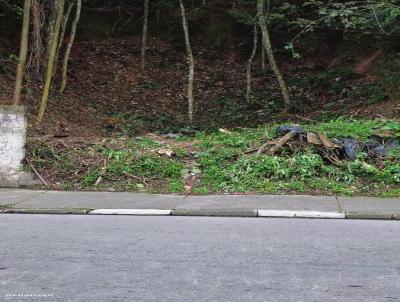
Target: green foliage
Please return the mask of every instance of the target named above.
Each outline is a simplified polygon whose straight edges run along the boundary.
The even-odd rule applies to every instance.
[[[172,160],[168,158],[165,158],[150,154],[146,154],[133,163],[132,170],[134,174],[138,176],[149,177],[172,178],[180,178],[183,165],[180,163]]]
[[[175,180],[177,179],[173,180],[169,183],[169,191],[173,193],[181,193],[184,189],[184,185],[182,181],[180,180]]]
[[[182,158],[186,157],[188,153],[186,149],[181,147],[177,148],[174,148],[174,151],[176,155],[178,158]]]
[[[396,164],[390,163],[392,162],[387,162],[387,166],[379,173],[379,177],[386,183],[390,183],[399,184],[400,182],[400,164],[398,161]]]
[[[350,137],[363,140],[368,138],[372,135],[373,131],[379,123],[379,121],[373,120],[354,120],[348,119],[344,117],[341,117],[334,120],[331,120],[327,122],[318,124],[313,124],[305,125],[304,128],[311,131],[325,133],[329,137],[335,138],[338,137]]]
[[[29,155],[38,171],[52,171],[53,179],[60,179],[58,188],[81,189],[95,190],[100,189],[152,191],[166,191],[178,193],[183,191],[183,179],[181,173],[185,166],[183,160],[188,152],[183,148],[173,148],[177,155],[173,157],[161,156],[157,153],[157,149],[165,147],[163,143],[147,137],[141,137],[134,139],[116,139],[95,145],[86,149],[74,148],[66,150],[54,150],[52,145],[44,142],[29,145]]]
[[[342,160],[342,166],[335,166],[323,159],[316,148],[311,147],[283,151],[273,156],[246,152],[250,149],[257,151],[265,142],[276,137],[276,124],[254,129],[241,129],[208,133],[198,132],[195,138],[199,150],[195,157],[188,156],[186,150],[181,147],[173,147],[176,157],[159,156],[155,150],[164,147],[161,143],[146,137],[129,140],[112,140],[105,145],[94,146],[88,149],[73,148],[65,152],[60,152],[47,143],[31,144],[29,148],[29,155],[40,172],[51,170],[55,171],[52,177],[61,180],[58,188],[104,189],[167,192],[180,193],[184,192],[184,180],[190,180],[196,170],[196,181],[191,184],[193,194],[207,194],[211,192],[252,192],[267,193],[296,192],[331,193],[344,195],[361,194],[378,194],[388,196],[398,196],[396,189],[400,183],[400,148],[392,149],[385,158],[377,161],[368,158],[366,153],[360,153],[355,161]],[[300,125],[302,128],[325,133],[330,137],[346,136],[355,138],[361,141],[367,140],[375,130],[380,129],[394,133],[400,129],[400,122],[384,120],[352,120],[341,118],[324,123]],[[194,139],[186,137],[187,144]],[[190,178],[185,178],[186,174],[191,174]]]
[[[197,137],[200,141],[201,152],[199,160],[203,167],[203,185],[214,191],[229,192],[249,192],[274,193],[287,190],[294,190],[299,192],[316,191],[323,193],[329,192],[344,195],[351,195],[355,193],[370,193],[370,189],[379,191],[379,184],[393,186],[399,182],[400,176],[399,162],[400,154],[400,148],[392,151],[390,155],[392,159],[385,162],[383,168],[377,166],[371,162],[367,162],[364,154],[359,154],[359,158],[354,161],[344,161],[341,168],[326,162],[314,149],[297,150],[294,154],[282,153],[276,156],[243,154],[247,149],[259,146],[263,138],[272,136],[275,126],[270,126],[264,129],[235,131],[231,134],[217,133],[210,134],[200,133]],[[381,121],[353,120],[340,118],[324,123],[302,125],[302,128],[325,133],[330,137],[352,137],[362,141],[368,139],[372,134],[374,129],[380,125]],[[393,122],[392,128],[400,123]]]
[[[232,192],[239,191],[239,192],[264,190],[266,184],[274,182],[281,182],[292,181],[296,181],[296,185],[291,186],[304,188],[300,184],[302,180],[314,178],[321,173],[322,158],[317,154],[303,154],[299,153],[291,157],[284,157],[260,155],[251,157],[247,156],[241,156],[238,160],[233,163],[226,162],[221,164],[215,162],[205,169],[204,180],[205,184],[210,185],[212,188],[223,191]]]
[[[197,194],[202,195],[208,194],[209,192],[208,188],[204,187],[197,187],[199,188],[194,188],[192,191],[193,194]]]
[[[400,122],[387,120],[381,120],[383,121],[378,121],[375,127],[375,128],[377,132],[390,133],[390,135],[398,137],[400,137]]]
[[[349,196],[353,195],[354,191],[354,189],[346,184],[344,183],[340,183],[335,180],[328,179],[322,178],[316,178],[318,179],[313,179],[309,181],[308,186],[311,189],[316,190],[320,192],[326,192],[326,191],[345,196]]]
[[[318,20],[316,17],[313,21],[310,20],[308,25],[320,24],[324,24],[327,26],[343,26],[346,30],[357,29],[367,32],[383,32],[387,34],[390,33],[398,32],[400,29],[398,22],[400,14],[400,8],[395,0],[371,1],[349,1],[343,2],[333,1],[329,3],[322,1],[315,0],[305,1],[304,5],[309,9],[313,10],[320,16]]]
[[[93,170],[89,170],[83,177],[80,184],[84,187],[91,187],[96,184],[97,179],[101,176],[100,171],[99,169],[95,169]]]
[[[399,197],[400,195],[400,188],[395,188],[397,189],[390,189],[380,192],[379,195],[380,197],[387,198]]]

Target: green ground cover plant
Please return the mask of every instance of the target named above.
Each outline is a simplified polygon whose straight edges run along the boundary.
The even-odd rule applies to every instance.
[[[119,190],[198,194],[221,193],[273,193],[284,194],[289,193],[353,195],[375,195],[387,197],[400,196],[400,147],[392,147],[385,156],[373,158],[361,149],[353,161],[342,157],[339,164],[335,165],[328,161],[316,146],[290,144],[272,155],[257,152],[265,142],[283,136],[276,131],[280,124],[271,124],[252,129],[222,129],[210,132],[197,132],[194,137],[181,135],[174,139],[166,139],[162,136],[113,139],[93,143],[88,146],[73,144],[68,148],[49,142],[30,142],[28,148],[28,156],[39,171],[56,189],[69,190]],[[342,117],[327,122],[305,123],[299,126],[304,130],[322,133],[332,139],[342,137],[353,138],[361,144],[370,140],[373,135],[381,133],[392,138],[383,138],[393,140],[399,136],[400,123],[396,121],[382,120],[355,120]]]
[[[255,146],[260,146],[264,140],[273,137],[276,132],[277,125],[251,130],[241,130],[231,133],[199,134],[201,150],[199,162],[204,166],[203,183],[214,191],[225,192],[252,192],[265,193],[290,191],[316,193],[334,193],[344,195],[363,194],[394,195],[399,191],[394,188],[400,185],[399,175],[399,148],[390,151],[388,156],[377,161],[368,160],[365,153],[360,152],[356,160],[343,160],[341,166],[335,166],[328,162],[312,147],[299,150],[283,151],[273,156],[262,154],[252,156],[246,155],[245,151]],[[377,129],[390,129],[395,137],[397,132],[398,122],[371,120],[351,120],[343,117],[323,123],[310,123],[301,125],[302,129],[323,133],[331,138],[344,137],[353,138],[363,142],[368,140]]]

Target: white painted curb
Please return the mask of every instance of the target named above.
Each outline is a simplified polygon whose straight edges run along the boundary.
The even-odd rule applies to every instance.
[[[89,212],[88,214],[93,215],[128,215],[147,216],[166,216],[171,215],[171,210],[167,210],[147,209],[97,209]]]
[[[298,211],[276,210],[258,210],[258,216],[261,217],[272,217],[295,218],[317,218],[340,219],[345,219],[345,214],[343,213],[335,212],[313,211]]]
[[[344,213],[335,212],[317,211],[302,211],[280,210],[258,210],[258,217],[270,217],[293,218],[314,218],[337,219],[344,219],[346,218]],[[172,210],[146,209],[96,209],[89,212],[88,214],[93,215],[122,215],[145,216],[168,216],[172,214]]]

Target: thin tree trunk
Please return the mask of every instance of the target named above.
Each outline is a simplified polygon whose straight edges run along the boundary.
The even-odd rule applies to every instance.
[[[247,104],[250,104],[252,102],[251,97],[251,80],[252,64],[255,57],[257,51],[258,41],[258,34],[257,25],[254,25],[254,36],[253,41],[254,39],[253,45],[253,49],[250,57],[248,61],[247,67],[246,80],[247,78],[246,95],[246,100]]]
[[[70,54],[75,37],[77,28],[79,22],[81,10],[82,2],[82,0],[77,0],[76,4],[76,14],[74,20],[72,24],[71,33],[70,39],[66,47],[63,63],[62,70],[62,77],[60,89],[60,93],[63,93],[66,87],[67,83],[67,79],[68,63]]]
[[[71,12],[74,5],[74,2],[70,2],[68,6],[67,11],[64,16],[63,19],[61,27],[61,31],[59,41],[57,48],[56,56],[55,56],[53,72],[53,77],[55,76],[57,69],[59,55],[61,48],[63,44],[64,39],[66,30]]]
[[[37,122],[38,124],[42,123],[45,111],[47,107],[49,92],[51,84],[54,61],[56,53],[61,24],[64,10],[64,6],[65,0],[59,0],[57,8],[57,16],[54,29],[54,33],[49,54],[49,56],[46,69],[45,82],[43,89],[43,92],[40,106],[39,111],[37,118]]]
[[[261,56],[261,67],[263,72],[265,72],[266,67],[265,52],[265,43],[263,37],[262,39]]]
[[[285,81],[278,66],[276,62],[271,43],[268,29],[265,18],[264,11],[264,0],[257,0],[257,6],[259,21],[263,36],[264,40],[266,53],[271,67],[276,77],[282,93],[284,102],[284,107],[283,112],[286,113],[292,109],[292,104],[289,91]]]
[[[46,75],[47,65],[49,61],[49,57],[50,55],[52,42],[54,37],[55,29],[55,25],[57,16],[58,2],[60,0],[54,0],[54,1],[51,5],[51,11],[48,22],[46,32],[46,45],[44,61],[43,72],[43,78],[44,76],[43,82],[47,81],[45,80]]]
[[[263,72],[265,72],[266,66],[266,60],[265,53],[266,55],[265,48],[265,41],[263,37],[263,35],[260,36],[262,36],[262,40],[261,57],[261,67]],[[267,0],[267,9],[266,14],[264,13],[266,21],[267,20],[269,19],[270,9],[270,2],[271,1]]]
[[[141,54],[140,67],[140,71],[143,72],[145,71],[146,59],[146,46],[147,42],[148,22],[148,18],[149,4],[149,0],[144,0],[144,12],[143,31],[142,41]]]
[[[25,68],[28,49],[29,33],[30,14],[31,0],[25,0],[24,3],[23,22],[21,36],[20,49],[19,58],[16,78],[13,104],[16,108],[20,104],[21,98],[21,91],[23,79],[25,72]]]
[[[184,33],[186,47],[189,64],[188,83],[187,89],[188,105],[188,110],[189,124],[193,124],[194,107],[193,90],[194,74],[195,66],[193,54],[190,43],[189,35],[189,31],[187,22],[185,8],[183,4],[182,0],[179,0],[181,12],[182,22]]]
[[[44,52],[43,45],[43,40],[42,33],[45,16],[43,3],[39,0],[31,0],[31,10],[32,22],[31,41],[30,49],[31,47],[30,56],[27,65],[31,65],[36,79],[38,81],[42,80],[43,72],[42,74],[43,52]]]

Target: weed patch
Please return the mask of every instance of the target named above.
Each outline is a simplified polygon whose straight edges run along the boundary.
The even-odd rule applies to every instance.
[[[277,123],[253,129],[220,130],[216,132],[198,132],[194,137],[180,136],[175,139],[165,139],[156,135],[135,138],[113,139],[93,142],[30,141],[28,147],[28,157],[38,170],[55,189],[120,190],[181,193],[206,194],[215,192],[244,193],[254,192],[261,193],[299,193],[353,195],[375,195],[389,197],[400,196],[400,147],[392,146],[384,156],[372,158],[367,152],[359,152],[354,160],[341,159],[340,164],[334,165],[323,156],[317,147],[300,145],[295,143],[288,145],[272,155],[257,152],[266,142],[280,136],[277,132]],[[301,125],[302,129],[325,134],[328,138],[346,137],[355,139],[361,143],[366,142],[377,132],[387,136],[395,137],[399,135],[400,123],[396,121],[368,120],[355,120],[340,118],[323,123],[308,123]]]
[[[383,158],[378,161],[367,160],[364,153],[360,153],[355,161],[344,160],[341,166],[336,166],[326,161],[314,148],[295,149],[290,152],[283,150],[278,154],[273,156],[261,154],[252,155],[246,154],[246,150],[259,146],[266,140],[274,136],[276,126],[269,126],[265,128],[236,131],[230,134],[219,133],[198,135],[201,150],[199,161],[203,166],[203,185],[213,191],[226,192],[244,192],[277,193],[286,191],[328,193],[344,195],[361,194],[379,194],[379,187],[392,188],[399,184],[399,148],[393,149],[387,159]],[[325,123],[301,125],[303,129],[324,133],[329,137],[347,137],[365,141],[370,138],[377,129],[386,129],[384,125],[390,125],[390,130],[397,129],[398,122],[384,122],[377,120],[351,120],[343,118],[339,118]],[[398,192],[391,190],[392,194]]]

